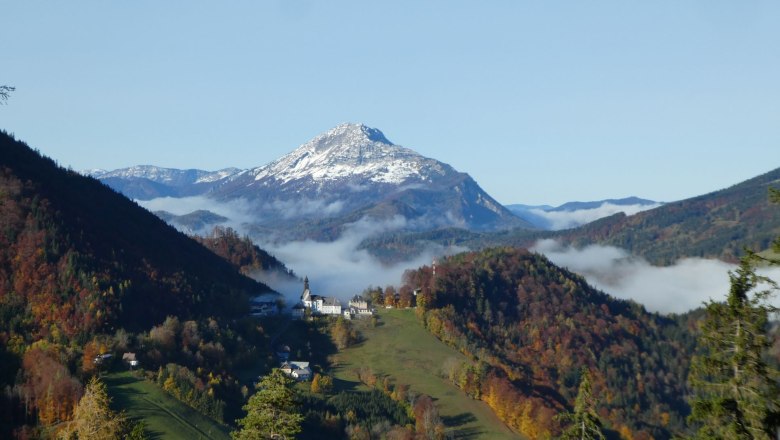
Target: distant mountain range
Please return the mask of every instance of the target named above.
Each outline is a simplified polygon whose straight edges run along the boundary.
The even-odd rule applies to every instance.
[[[240,171],[236,168],[228,168],[212,172],[194,169],[184,170],[158,167],[150,165],[141,165],[110,171],[99,169],[88,170],[83,173],[96,178],[130,198],[140,200],[149,200],[160,197],[184,197],[202,194],[209,191],[215,186],[228,177]]]
[[[381,131],[361,124],[342,124],[318,136],[277,160],[263,166],[244,170],[228,169],[212,172],[140,166],[112,171],[94,170],[87,173],[128,196],[143,201],[164,197],[204,196],[205,200],[200,213],[181,218],[190,212],[160,213],[169,221],[181,227],[206,226],[222,223],[219,210],[209,208],[220,204],[241,203],[245,216],[251,218],[244,226],[258,235],[276,234],[289,239],[315,238],[325,239],[340,235],[346,225],[365,218],[378,222],[390,222],[404,230],[425,230],[452,226],[481,231],[498,230],[518,227],[533,228],[531,224],[514,215],[490,196],[467,174],[459,172],[446,164],[390,142]]]
[[[772,238],[780,234],[780,208],[768,205],[767,186],[780,186],[780,169],[723,190],[676,202],[662,203],[635,197],[584,202],[571,202],[558,206],[500,205],[467,174],[456,171],[451,166],[390,142],[381,131],[358,124],[342,124],[320,135],[281,158],[266,165],[243,170],[233,168],[217,171],[179,170],[142,166],[112,171],[94,171],[90,174],[153,210],[169,222],[185,232],[207,233],[216,225],[239,226],[254,237],[281,241],[310,239],[329,240],[339,238],[350,225],[368,219],[374,227],[361,246],[388,261],[407,258],[431,243],[475,249],[493,245],[531,246],[538,238],[555,238],[578,247],[595,243],[618,246],[658,264],[669,264],[682,257],[708,257],[734,261],[744,248],[767,249]],[[174,209],[177,199],[198,195],[197,204],[187,203],[188,210]]]
[[[768,195],[768,187],[780,188],[780,168],[725,189],[680,201],[668,203],[631,215],[621,212],[575,228],[557,231],[521,229],[487,232],[479,232],[450,228],[414,233],[390,232],[365,240],[360,246],[388,261],[395,261],[417,253],[431,244],[477,249],[495,246],[531,247],[538,239],[553,238],[565,244],[581,247],[593,244],[609,245],[624,249],[657,265],[667,265],[686,257],[715,258],[734,263],[746,248],[757,251],[766,250],[780,233],[780,205],[771,204]]]
[[[532,224],[539,229],[550,230],[557,230],[574,228],[621,212],[630,215],[643,211],[661,206],[662,203],[636,197],[621,198],[587,202],[569,202],[556,207],[545,205],[536,206],[519,204],[505,206],[516,215]]]

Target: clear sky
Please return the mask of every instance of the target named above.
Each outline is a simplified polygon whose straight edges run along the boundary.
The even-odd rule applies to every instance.
[[[0,20],[0,83],[17,87],[7,105],[0,106],[0,127],[73,169],[124,167],[137,164],[209,169],[258,166],[273,160],[340,122],[362,122],[383,131],[389,139],[469,173],[501,203],[549,204],[634,195],[667,202],[722,188],[780,166],[780,2],[755,0],[557,1],[357,1],[271,0],[267,1],[82,1],[78,2],[2,1]]]

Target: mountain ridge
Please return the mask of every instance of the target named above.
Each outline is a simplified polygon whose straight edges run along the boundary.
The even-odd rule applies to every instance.
[[[312,218],[313,213],[342,229],[354,217],[354,213],[364,211],[374,220],[386,220],[385,214],[415,213],[414,221],[407,224],[422,229],[447,225],[479,230],[489,230],[533,226],[513,214],[484,191],[468,174],[459,172],[447,164],[421,155],[408,148],[393,144],[379,129],[345,122],[311,139],[287,154],[267,164],[230,173],[220,170],[204,175],[215,176],[207,182],[193,183],[200,174],[191,170],[160,169],[169,174],[189,176],[180,187],[165,182],[177,183],[174,178],[163,179],[156,174],[166,174],[150,168],[134,172],[132,168],[103,172],[96,177],[117,190],[135,198],[203,196],[217,204],[241,200],[255,220],[247,229],[279,231],[277,235],[319,239],[332,234],[317,227]],[[155,180],[152,175],[140,171],[156,171]]]

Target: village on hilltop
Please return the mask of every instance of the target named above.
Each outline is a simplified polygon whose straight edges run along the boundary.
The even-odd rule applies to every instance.
[[[304,278],[304,288],[299,302],[292,309],[292,314],[294,318],[301,319],[305,316],[307,309],[313,315],[321,315],[342,316],[346,319],[350,319],[357,317],[370,316],[374,314],[374,310],[370,308],[366,299],[359,295],[355,295],[348,303],[348,307],[344,308],[338,298],[315,295],[311,293],[308,277]]]

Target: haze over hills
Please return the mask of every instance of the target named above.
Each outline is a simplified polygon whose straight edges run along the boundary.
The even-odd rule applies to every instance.
[[[556,207],[545,205],[538,206],[518,204],[506,205],[506,207],[516,215],[528,221],[538,228],[548,230],[557,230],[574,228],[621,212],[627,215],[632,215],[636,213],[657,207],[662,205],[662,203],[636,197],[621,198],[587,202],[568,202]]]
[[[447,226],[454,226],[477,230],[494,230],[515,227],[533,227],[529,223],[517,217],[482,190],[468,174],[459,172],[446,164],[390,142],[381,131],[361,124],[342,124],[320,135],[270,164],[242,171],[223,170],[212,173],[195,170],[174,170],[149,167],[138,167],[91,174],[130,197],[146,200],[163,196],[178,198],[189,196],[204,196],[202,210],[218,204],[240,204],[249,227],[258,233],[274,233],[297,239],[334,237],[341,233],[345,225],[366,217],[376,221],[394,221],[401,229],[422,230]],[[160,205],[157,209],[173,211]],[[178,216],[190,212],[173,212]],[[222,215],[216,208],[211,210]]]

